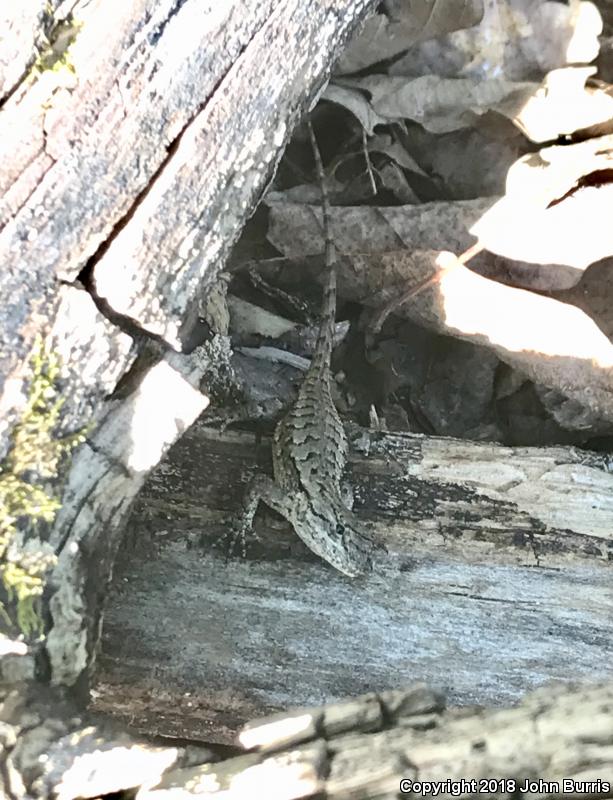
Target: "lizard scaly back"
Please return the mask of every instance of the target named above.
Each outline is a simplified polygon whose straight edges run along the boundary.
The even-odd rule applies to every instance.
[[[335,332],[336,291],[335,250],[330,231],[330,212],[320,152],[309,120],[308,125],[321,187],[327,276],[323,296],[321,322],[315,350],[310,366],[300,387],[297,399],[275,428],[272,446],[274,481],[262,476],[255,481],[248,495],[242,530],[250,527],[259,499],[263,500],[287,519],[303,542],[314,552],[344,574],[353,577],[370,568],[370,554],[374,547],[362,529],[356,517],[343,500],[341,487],[348,449],[344,428],[332,399],[330,364]]]

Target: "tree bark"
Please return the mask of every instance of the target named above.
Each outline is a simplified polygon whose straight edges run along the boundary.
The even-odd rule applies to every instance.
[[[538,691],[510,710],[446,709],[443,695],[418,684],[405,689],[368,694],[340,704],[305,709],[262,720],[242,730],[239,740],[244,752],[221,762],[204,749],[147,745],[124,734],[113,739],[101,723],[74,715],[63,697],[30,698],[26,706],[23,694],[7,716],[2,736],[19,740],[4,762],[0,778],[7,797],[23,797],[26,787],[36,796],[66,800],[137,789],[137,800],[182,800],[191,796],[237,799],[262,793],[284,800],[303,798],[397,798],[401,791],[445,797],[516,796],[519,792],[544,798],[571,797],[593,798],[610,797],[613,787],[611,706],[613,687],[609,684],[576,690],[557,688]]]
[[[331,66],[352,31],[375,3],[359,0],[326,3],[241,1],[208,7],[194,0],[126,3],[95,0],[53,13],[43,3],[30,5],[28,15],[16,6],[8,25],[24,34],[13,41],[21,54],[21,72],[6,75],[0,139],[0,285],[2,289],[0,320],[5,344],[0,355],[1,397],[0,455],[10,452],[11,434],[26,406],[30,378],[29,357],[39,333],[62,362],[61,386],[64,397],[60,432],[87,431],[87,441],[77,450],[68,473],[55,477],[55,494],[64,496],[50,539],[58,559],[46,601],[51,621],[46,653],[53,683],[73,685],[87,667],[98,641],[101,604],[127,512],[146,475],[209,402],[199,389],[203,373],[213,371],[228,347],[219,337],[207,343],[207,330],[198,320],[203,299],[274,170],[291,130],[325,84]]]

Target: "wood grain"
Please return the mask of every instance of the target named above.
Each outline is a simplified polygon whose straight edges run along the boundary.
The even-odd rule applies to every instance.
[[[342,577],[310,553],[287,526],[260,512],[258,531],[261,541],[251,544],[245,557],[214,547],[252,469],[266,469],[267,443],[257,446],[248,434],[228,434],[220,438],[198,425],[175,446],[168,461],[152,476],[130,523],[132,545],[123,551],[106,617],[95,708],[129,718],[142,729],[229,743],[242,723],[276,709],[327,702],[349,694],[377,691],[420,679],[446,691],[452,703],[498,705],[516,700],[526,691],[553,680],[594,682],[608,677],[613,649],[613,592],[611,588],[611,475],[602,470],[598,457],[570,449],[517,449],[409,435],[385,435],[370,444],[370,456],[355,455],[352,465],[357,511],[389,553],[379,552],[373,574],[354,580]],[[548,524],[561,510],[567,518],[567,529]],[[572,472],[581,478],[574,493],[567,488]],[[564,480],[546,480],[560,471]]]

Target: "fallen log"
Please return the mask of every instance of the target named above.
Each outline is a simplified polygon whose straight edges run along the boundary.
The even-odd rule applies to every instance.
[[[46,584],[38,627],[49,636],[42,646],[53,684],[74,685],[84,676],[98,642],[100,608],[127,512],[146,475],[171,444],[209,402],[203,375],[223,366],[224,338],[213,339],[200,318],[224,261],[271,178],[291,132],[327,82],[333,62],[374,3],[364,0],[312,5],[301,0],[231,4],[218,8],[196,2],[95,2],[34,2],[26,15],[16,5],[5,12],[11,42],[1,43],[0,64],[16,65],[0,76],[2,113],[0,120],[0,321],[4,344],[0,353],[0,458],[7,456],[15,429],[28,407],[38,343],[46,342],[40,359],[56,365],[54,390],[63,396],[61,419],[54,421],[54,436],[78,433],[86,441],[62,470],[45,468],[46,487],[63,506],[44,542],[58,562]],[[161,402],[161,385],[175,395]],[[30,549],[39,543],[28,531]]]
[[[351,468],[357,512],[367,522],[376,541],[387,548],[378,552],[373,573],[357,580],[346,579],[311,554],[288,526],[263,510],[258,513],[257,540],[230,554],[221,540],[239,506],[245,482],[257,471],[269,468],[269,442],[257,444],[250,433],[216,434],[204,426],[205,417],[180,440],[146,485],[129,525],[130,543],[120,556],[105,622],[94,708],[131,721],[140,730],[228,743],[246,720],[291,706],[319,704],[356,692],[380,691],[416,678],[444,689],[453,703],[501,705],[550,680],[595,682],[609,675],[613,636],[613,593],[610,588],[613,547],[613,479],[600,456],[570,448],[516,448],[408,434],[355,435]]]
[[[467,798],[481,796],[511,797],[519,793],[546,798],[571,797],[594,798],[611,796],[613,781],[611,762],[613,726],[610,710],[613,686],[609,684],[572,690],[552,686],[527,696],[519,706],[509,709],[446,709],[443,695],[419,684],[403,689],[369,694],[336,704],[302,709],[259,721],[243,728],[239,740],[244,752],[224,760],[204,748],[154,745],[123,734],[112,738],[107,724],[94,718],[68,714],[69,708],[61,696],[42,701],[33,694],[27,701],[28,725],[23,728],[24,708],[11,697],[4,705],[4,737],[18,739],[18,744],[3,762],[5,785],[15,796],[25,789],[32,796],[70,800],[76,797],[93,797],[123,790],[136,791],[137,800],[181,800],[195,797],[222,797],[234,800],[259,794],[284,800],[299,798],[396,798],[405,793]],[[24,704],[26,692],[18,699]]]

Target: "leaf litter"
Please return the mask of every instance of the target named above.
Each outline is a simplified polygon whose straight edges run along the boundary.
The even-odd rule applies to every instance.
[[[341,379],[339,404],[364,425],[372,405],[388,428],[498,441],[512,445],[566,443],[609,449],[613,443],[613,243],[613,88],[604,58],[600,73],[592,63],[613,41],[598,5],[580,0],[563,3],[520,0],[481,2],[386,0],[346,50],[313,114],[326,162],[328,189],[333,203],[331,225],[339,257],[339,318],[351,320],[350,332],[337,350],[334,365]],[[266,211],[245,235],[261,239],[257,259],[244,257],[249,248],[239,245],[235,254],[236,292],[282,317],[293,313],[255,296],[240,276],[244,260],[290,295],[301,295],[316,311],[323,245],[319,192],[304,131],[297,129],[263,204]],[[396,308],[396,303],[412,286],[423,288]],[[373,336],[376,315],[385,320]],[[394,312],[380,316],[387,304]],[[240,324],[233,335],[241,342]]]

